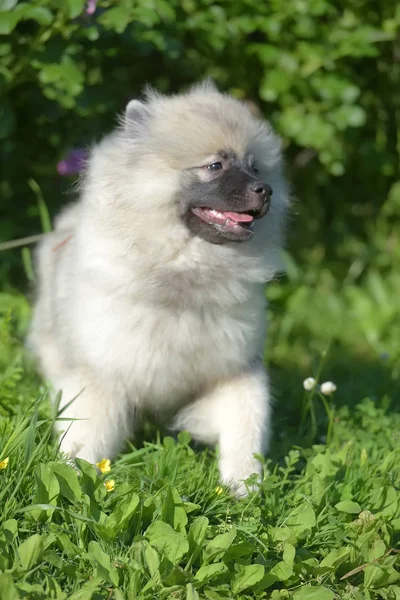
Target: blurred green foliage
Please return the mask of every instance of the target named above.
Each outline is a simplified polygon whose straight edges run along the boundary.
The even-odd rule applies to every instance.
[[[385,348],[385,331],[400,328],[393,300],[400,293],[400,282],[396,271],[400,263],[399,225],[400,207],[399,137],[400,109],[400,5],[393,0],[349,0],[339,3],[326,0],[272,0],[262,3],[255,0],[120,0],[100,0],[91,15],[85,0],[35,1],[0,0],[0,136],[2,157],[0,241],[40,232],[43,220],[43,197],[52,215],[71,193],[72,179],[59,176],[55,166],[70,148],[88,145],[112,128],[128,100],[139,95],[147,81],[164,92],[177,91],[206,76],[211,76],[221,88],[256,104],[284,138],[287,166],[296,198],[289,238],[288,283],[269,290],[274,310],[284,316],[278,323],[286,344],[301,337],[301,318],[293,324],[290,315],[305,313],[312,304],[314,319],[306,324],[317,344],[322,328],[327,339],[331,323],[348,315],[343,323],[343,336],[364,340],[378,352]],[[22,257],[16,250],[0,255],[0,281],[18,282]],[[279,338],[275,350],[279,356]]]
[[[273,0],[263,3],[253,0],[211,2],[207,0],[106,0],[98,2],[95,12],[90,16],[85,0],[32,0],[28,3],[15,0],[0,1],[0,90],[0,135],[2,151],[1,214],[0,237],[4,240],[39,230],[38,210],[29,180],[37,181],[52,212],[62,200],[69,185],[58,176],[54,166],[70,147],[87,145],[114,126],[115,117],[129,99],[139,95],[146,81],[167,92],[176,91],[205,76],[211,76],[223,89],[256,102],[285,139],[289,169],[299,202],[295,210],[302,214],[302,226],[296,224],[295,249],[317,244],[323,256],[331,247],[347,269],[356,253],[366,264],[374,258],[374,248],[361,247],[356,241],[371,237],[371,225],[384,208],[388,222],[400,214],[399,176],[400,62],[400,6],[393,0],[348,0],[339,4],[328,0]],[[2,266],[2,273],[11,266],[8,262]]]

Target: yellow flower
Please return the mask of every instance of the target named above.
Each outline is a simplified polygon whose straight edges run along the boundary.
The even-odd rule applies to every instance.
[[[102,474],[105,474],[110,472],[111,470],[111,461],[108,459],[104,459],[97,463],[96,464],[97,468],[101,471]]]
[[[217,494],[218,495],[219,495],[223,492],[223,488],[221,486],[217,486],[215,490]]]
[[[115,481],[113,480],[106,480],[104,483],[104,484],[106,488],[107,492],[110,492],[114,490],[115,488]]]
[[[2,461],[0,461],[0,471],[6,469],[8,465],[9,461],[9,456]]]

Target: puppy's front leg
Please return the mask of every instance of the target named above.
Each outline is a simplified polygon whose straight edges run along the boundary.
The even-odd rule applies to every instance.
[[[267,447],[269,435],[270,399],[267,375],[261,367],[256,367],[218,385],[215,389],[178,413],[174,423],[175,429],[186,429],[196,439],[205,443],[219,443],[220,451],[219,467],[222,481],[230,485],[237,496],[246,496],[246,489],[242,481],[254,473],[261,474],[261,465],[253,454],[263,454]]]
[[[62,389],[62,395],[60,407],[62,411],[60,418],[56,422],[56,431],[61,434],[60,441],[60,449],[72,459],[77,457],[82,458],[93,464],[105,458],[112,459],[121,450],[126,439],[133,430],[133,407],[129,407],[126,395],[123,389],[101,383],[98,376],[66,371],[55,380],[55,389]]]

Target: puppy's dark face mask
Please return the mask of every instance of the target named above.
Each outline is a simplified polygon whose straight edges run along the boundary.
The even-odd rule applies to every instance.
[[[269,184],[260,180],[256,164],[253,156],[247,154],[241,159],[237,158],[233,152],[220,151],[203,165],[190,168],[182,172],[181,207],[181,218],[192,233],[214,244],[221,244],[229,242],[244,242],[252,239],[254,222],[267,214],[270,205],[272,190]]]

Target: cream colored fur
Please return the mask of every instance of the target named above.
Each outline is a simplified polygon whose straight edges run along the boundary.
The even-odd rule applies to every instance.
[[[260,363],[265,334],[264,285],[279,268],[279,253],[287,196],[281,165],[279,142],[269,126],[253,117],[246,106],[206,84],[191,89],[187,94],[166,97],[150,92],[144,105],[130,104],[120,128],[93,148],[77,204],[67,208],[56,221],[55,230],[41,243],[38,253],[39,286],[30,339],[45,377],[50,380],[55,391],[62,389],[62,406],[75,399],[61,416],[76,420],[58,423],[57,430],[66,430],[60,448],[72,457],[79,456],[93,463],[105,457],[111,458],[122,449],[124,440],[135,432],[135,423],[143,411],[175,416],[171,427],[188,430],[194,438],[209,444],[219,444],[221,481],[231,484],[239,496],[246,492],[242,482],[253,473],[260,473],[260,465],[252,454],[265,452],[269,432],[270,398],[267,377]],[[273,187],[272,209],[257,225],[251,242],[214,245],[192,235],[180,219],[179,183],[181,170],[201,163],[222,148],[230,148],[241,156],[247,149],[254,153],[261,168],[261,178]]]

